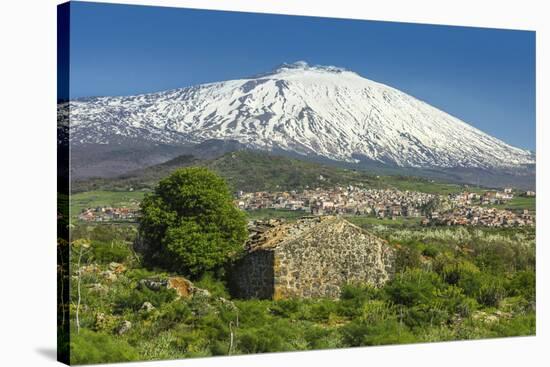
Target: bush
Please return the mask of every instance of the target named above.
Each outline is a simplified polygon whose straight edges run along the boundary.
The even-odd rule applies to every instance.
[[[341,299],[338,305],[338,313],[343,316],[350,317],[355,317],[360,316],[364,313],[363,306],[366,301],[378,299],[382,295],[380,290],[369,285],[365,285],[349,284],[342,287],[341,295]]]
[[[312,304],[309,308],[309,315],[308,320],[319,322],[328,322],[333,320],[338,311],[338,305],[334,300],[324,299],[322,300],[318,300]]]
[[[119,241],[114,240],[109,242],[97,241],[92,241],[91,251],[88,256],[89,260],[92,260],[96,262],[103,263],[117,262],[120,263],[126,261],[132,254],[132,252],[126,243]]]
[[[237,339],[237,348],[244,353],[258,353],[275,352],[299,350],[303,350],[307,348],[307,342],[303,336],[301,330],[287,320],[283,319],[273,319],[272,321],[256,327],[252,327],[240,330]]]
[[[222,266],[239,255],[247,238],[246,221],[245,214],[233,206],[232,197],[224,180],[205,168],[193,167],[174,171],[170,176],[160,181],[153,194],[146,196],[141,204],[142,214],[139,221],[140,247],[144,254],[144,260],[150,265],[155,265],[196,278],[208,271]]]
[[[180,323],[184,323],[188,321],[193,316],[190,307],[184,302],[173,302],[168,304],[161,309],[162,313],[158,321],[159,329],[164,330],[170,329]]]
[[[421,258],[421,253],[419,249],[415,247],[405,246],[407,245],[402,245],[399,247],[397,247],[395,263],[395,267],[397,271],[403,271],[409,269],[417,268],[421,267],[422,263]]]
[[[311,325],[305,329],[304,333],[304,337],[307,343],[307,349],[311,349],[316,350],[322,349],[337,348],[341,347],[341,335],[335,330],[314,325]]]
[[[465,298],[457,305],[456,310],[459,315],[466,318],[471,316],[475,310],[479,309],[479,305],[475,299],[469,298]]]
[[[367,284],[347,284],[342,287],[340,299],[345,300],[370,300],[375,299],[381,294],[379,289]]]
[[[407,306],[412,306],[424,304],[430,304],[437,296],[438,291],[446,287],[436,273],[415,269],[406,271],[398,275],[384,287],[384,291],[392,302]]]
[[[422,251],[422,255],[426,257],[435,258],[440,252],[440,250],[435,246],[426,246]]]
[[[411,328],[417,328],[438,326],[444,324],[449,320],[451,315],[447,309],[441,305],[424,304],[420,304],[415,306],[404,309],[403,315],[402,317],[405,324]]]
[[[395,344],[412,343],[417,341],[415,337],[410,331],[407,326],[401,323],[394,317],[374,323],[370,323],[363,320],[354,320],[342,327],[341,332],[344,346],[365,346],[380,345]]]
[[[284,299],[276,301],[270,308],[271,314],[282,317],[294,320],[299,319],[310,319],[309,308],[310,302],[307,300],[302,300],[295,298],[291,299]]]
[[[514,274],[507,287],[507,291],[509,295],[514,296],[521,296],[526,300],[530,302],[534,303],[536,299],[536,275],[534,271],[522,271]]]
[[[443,266],[442,273],[444,280],[448,283],[452,285],[457,285],[462,281],[463,283],[476,276],[480,273],[479,269],[473,264],[467,261],[462,261],[457,263],[447,264]]]
[[[504,298],[506,294],[505,288],[503,282],[503,280],[496,276],[487,275],[483,275],[481,279],[481,285],[478,292],[477,299],[479,303],[489,307],[498,307],[500,303]]]
[[[118,295],[115,301],[115,312],[122,313],[126,311],[126,310],[137,311],[141,308],[144,302],[150,302],[153,306],[158,307],[165,303],[173,301],[177,295],[176,291],[173,289],[162,288],[156,292],[145,287],[138,287],[128,290],[127,290]]]
[[[101,333],[97,333],[87,329],[81,329],[79,333],[73,332],[71,338],[70,344],[71,348],[71,364],[83,364],[106,363],[134,361],[139,359],[138,353],[125,341],[107,334]]]
[[[493,273],[500,273],[511,272],[516,269],[516,262],[521,258],[521,254],[516,251],[518,247],[504,241],[500,242],[487,244],[482,243],[477,246],[477,252],[474,260],[480,269]]]
[[[194,283],[196,287],[202,288],[207,290],[215,297],[222,297],[227,299],[231,297],[230,296],[225,283],[214,276],[212,272],[207,272],[199,280]]]
[[[519,315],[507,320],[501,320],[493,326],[493,330],[495,331],[497,335],[501,337],[518,336],[527,336],[536,334],[536,320],[535,313],[531,313],[524,315]]]
[[[478,303],[473,299],[466,296],[461,288],[454,286],[450,286],[436,292],[436,297],[430,303],[414,306],[408,314],[407,324],[412,327],[425,327],[429,325],[429,327],[440,326],[451,323],[456,315],[463,317],[469,317],[473,312],[479,308]]]

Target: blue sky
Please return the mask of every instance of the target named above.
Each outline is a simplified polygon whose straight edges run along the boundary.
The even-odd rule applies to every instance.
[[[104,95],[128,95],[182,87],[202,83],[243,77],[270,70],[278,64],[303,60],[311,64],[336,65],[355,71],[367,78],[390,85],[429,103],[513,145],[535,150],[535,32],[381,22],[229,12],[218,12],[185,9],[73,2],[71,6],[71,98]]]

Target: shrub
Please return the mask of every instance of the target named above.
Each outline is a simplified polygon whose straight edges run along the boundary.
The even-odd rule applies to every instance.
[[[422,255],[427,257],[434,258],[440,253],[440,251],[436,246],[430,245],[428,246],[426,246],[422,251]]]
[[[336,348],[341,347],[341,335],[336,330],[322,327],[315,325],[310,325],[304,329],[304,337],[307,343],[308,349],[321,349]]]
[[[158,307],[165,303],[171,302],[175,299],[177,294],[174,289],[161,288],[160,290],[156,291],[151,290],[145,287],[137,287],[118,294],[115,300],[115,311],[122,313],[127,310],[138,311],[142,306],[144,302],[150,302],[153,306]]]
[[[498,336],[504,337],[511,336],[524,336],[535,335],[536,331],[536,320],[535,313],[529,313],[525,315],[519,315],[507,320],[506,319],[502,320],[502,319],[497,323],[492,328]]]
[[[311,303],[307,300],[303,300],[295,298],[290,299],[284,299],[276,301],[270,308],[270,310],[273,315],[282,317],[290,319],[310,319],[309,309],[307,306]]]
[[[335,315],[336,315],[338,311],[338,305],[334,300],[324,299],[322,300],[318,300],[312,304],[309,308],[309,315],[308,319],[312,321],[319,322],[327,322],[333,319]]]
[[[481,279],[481,285],[478,292],[477,299],[479,303],[489,307],[498,307],[501,302],[505,296],[506,292],[504,287],[503,280],[496,276],[487,275],[483,275]]]
[[[287,320],[283,319],[274,319],[269,322],[261,325],[240,330],[237,339],[237,347],[241,352],[248,353],[261,353],[300,350],[306,349],[308,344],[302,334],[301,330]]]
[[[378,297],[380,293],[379,289],[367,284],[347,284],[342,287],[340,299],[345,300],[349,300],[358,299],[363,300],[374,299]]]
[[[127,244],[121,241],[114,240],[109,242],[97,241],[92,241],[91,251],[89,255],[90,259],[100,263],[123,262],[129,258],[133,254]]]
[[[240,324],[244,327],[251,327],[263,324],[270,321],[274,315],[270,310],[270,308],[274,308],[272,301],[260,300],[247,300],[245,301],[236,301],[235,303],[239,311],[239,320]]]
[[[479,268],[486,271],[494,273],[501,273],[514,271],[517,267],[515,265],[519,255],[516,251],[518,247],[504,241],[500,241],[495,243],[480,243],[477,247],[477,252],[475,257],[475,261]]]
[[[381,297],[381,292],[380,290],[369,285],[365,285],[349,284],[342,287],[341,296],[341,300],[338,305],[338,314],[348,317],[355,317],[360,316],[364,313],[363,307],[364,303],[369,300],[373,300]]]
[[[444,289],[445,286],[437,274],[432,272],[416,269],[409,270],[397,275],[393,280],[384,287],[384,291],[392,302],[407,306],[413,306],[423,304],[430,304],[436,298],[438,290]]]
[[[190,308],[187,303],[183,302],[173,302],[168,304],[161,309],[162,313],[160,317],[157,322],[161,330],[166,330],[180,323],[186,322],[192,317],[192,313]]]
[[[521,271],[514,274],[507,287],[508,294],[512,296],[521,296],[526,300],[530,302],[534,303],[536,298],[536,275],[534,271]]]
[[[464,317],[470,317],[473,313],[473,312],[479,308],[479,305],[475,299],[469,298],[465,298],[456,306],[456,310],[459,316]]]
[[[342,327],[341,332],[344,346],[350,346],[352,347],[359,346],[384,345],[389,344],[395,344],[412,343],[417,341],[415,337],[410,331],[406,325],[401,323],[394,317],[374,323],[370,323],[363,320],[354,320]]]
[[[138,353],[125,341],[107,334],[101,333],[97,333],[87,329],[81,329],[79,333],[74,332],[71,337],[70,345],[71,347],[71,364],[82,364],[105,363],[133,361],[137,360],[139,357]]]
[[[437,290],[434,297],[429,303],[416,305],[407,310],[405,322],[411,327],[428,327],[441,326],[446,323],[450,323],[457,314],[462,317],[466,317],[470,316],[472,312],[478,308],[478,304],[475,300],[464,295],[463,290],[456,286],[449,286],[442,289]]]
[[[449,310],[442,305],[424,304],[420,304],[415,306],[404,309],[403,315],[402,317],[405,324],[411,328],[432,327],[441,325],[449,320],[450,316]]]
[[[456,258],[454,254],[449,251],[444,251],[446,252],[441,252],[434,258],[432,263],[433,269],[433,270],[439,274],[443,274],[443,271],[445,267],[451,266],[456,264],[459,260],[457,259]]]
[[[467,261],[462,261],[457,263],[447,264],[443,266],[442,273],[444,280],[448,283],[452,285],[458,285],[461,281],[465,281],[480,273],[479,269],[473,264]]]
[[[405,246],[407,245],[403,245],[398,247],[396,253],[395,266],[398,271],[403,271],[407,269],[419,268],[422,264],[421,257],[421,253],[419,249],[415,247]]]
[[[205,289],[209,291],[213,296],[217,297],[230,298],[230,296],[225,283],[221,280],[217,279],[211,272],[206,272],[199,280],[194,283],[197,287]]]

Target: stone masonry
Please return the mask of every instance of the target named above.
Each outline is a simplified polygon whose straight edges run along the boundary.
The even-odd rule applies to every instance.
[[[247,244],[247,254],[232,268],[230,286],[234,296],[240,298],[278,299],[298,297],[300,298],[339,297],[343,285],[349,283],[366,283],[376,286],[382,285],[393,275],[394,251],[385,241],[339,217],[307,217],[290,224],[275,220],[251,227],[251,237]]]

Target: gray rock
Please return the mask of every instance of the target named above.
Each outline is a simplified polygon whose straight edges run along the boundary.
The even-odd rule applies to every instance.
[[[146,312],[150,312],[154,310],[156,308],[149,302],[144,302],[140,309],[141,310]]]
[[[167,286],[167,281],[156,280],[148,279],[143,279],[139,281],[139,285],[143,287],[149,288],[151,290],[158,291]]]
[[[117,327],[116,331],[118,335],[122,335],[126,333],[131,329],[132,325],[133,324],[129,321],[125,320]]]

